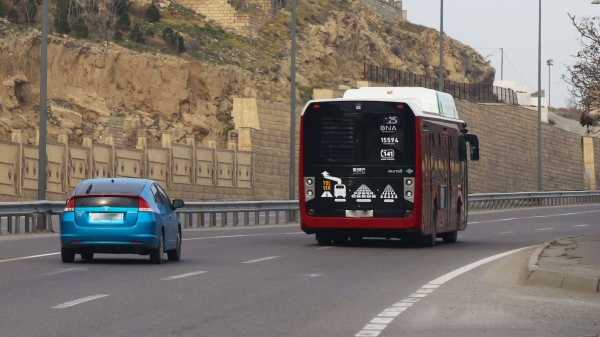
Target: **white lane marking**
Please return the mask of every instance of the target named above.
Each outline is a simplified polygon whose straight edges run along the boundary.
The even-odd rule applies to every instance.
[[[93,295],[86,297],[82,298],[68,302],[52,307],[53,308],[57,309],[61,309],[73,306],[79,304],[96,299],[106,297],[110,295]]]
[[[246,264],[259,262],[273,259],[281,257],[279,256],[272,256],[270,257],[266,257],[252,260],[243,262],[242,263]]]
[[[327,247],[323,247],[315,248],[319,250],[320,250],[333,248],[333,246],[329,246]]]
[[[445,283],[462,274],[489,262],[490,262],[531,247],[525,247],[492,256],[472,263],[457,269],[442,276],[424,285],[418,290],[407,298],[403,299],[389,307],[379,314],[363,327],[363,329],[355,335],[356,337],[377,336],[393,321],[393,319],[412,306],[412,305],[428,295]]]
[[[503,219],[493,220],[474,222],[469,222],[469,224],[477,224],[484,223],[499,222],[517,220],[527,219],[540,218],[554,217],[571,215],[582,214],[591,213],[595,213],[600,212],[600,210],[596,210],[594,211],[589,211],[577,212],[558,214],[551,215],[537,216],[526,217],[516,218],[509,218]]]
[[[41,275],[48,276],[55,275],[73,271],[86,271],[89,269],[85,268],[65,268],[63,269],[55,269],[55,271],[43,274]]]
[[[55,252],[57,253],[52,253],[35,255],[22,257],[12,258],[8,259],[0,260],[0,263],[15,261],[34,258],[43,257],[49,256],[56,255],[60,254],[60,252]]]
[[[584,224],[580,225],[573,225],[573,227],[587,227],[590,225],[588,224]]]
[[[542,228],[540,229],[536,229],[534,230],[541,231],[549,230],[553,230],[556,228]]]
[[[242,234],[238,235],[218,236],[205,237],[195,238],[189,238],[183,239],[183,241],[200,240],[214,239],[225,238],[249,237],[260,236],[266,236],[285,235],[289,235],[306,234],[303,232],[292,232],[290,233],[274,233],[268,234],[264,233],[260,234]]]
[[[496,234],[507,234],[514,233],[514,231],[506,231],[508,232],[503,232],[493,233]]]
[[[163,280],[172,280],[186,277],[191,276],[198,275],[206,272],[204,271],[195,271],[197,272],[193,272],[177,275],[160,279]]]

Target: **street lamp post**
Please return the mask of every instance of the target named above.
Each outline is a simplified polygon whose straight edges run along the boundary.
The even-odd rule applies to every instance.
[[[42,26],[41,49],[40,87],[40,115],[39,136],[38,143],[39,147],[38,176],[38,200],[46,200],[46,188],[47,174],[46,170],[47,160],[46,146],[47,126],[47,68],[48,28],[48,14],[49,0],[43,0]]]
[[[444,69],[443,48],[444,37],[443,24],[443,5],[444,1],[440,0],[441,4],[440,19],[440,56],[439,77],[439,86],[438,90],[441,92],[444,88]]]
[[[291,102],[290,125],[290,156],[289,163],[290,161],[289,174],[289,200],[295,200],[295,144],[296,136],[295,138],[296,98],[296,80],[295,82],[296,74],[296,4],[297,0],[292,0],[291,48],[291,74],[290,78],[291,82]],[[294,221],[295,217],[291,211],[290,214],[290,221]]]
[[[550,103],[551,83],[551,66],[553,66],[553,59],[549,59],[548,61],[547,59],[547,64],[549,68],[549,78],[548,95],[548,105],[547,103],[548,109],[549,109],[551,105]]]
[[[541,104],[541,28],[542,26],[541,21],[542,9],[541,0],[539,0],[539,20],[538,43],[538,94],[537,92],[538,100],[538,134],[537,138],[538,148],[538,191],[542,191],[542,140],[541,119],[542,115]]]

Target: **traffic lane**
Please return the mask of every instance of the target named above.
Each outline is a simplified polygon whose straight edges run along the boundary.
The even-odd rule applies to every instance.
[[[554,288],[533,287],[525,285],[527,274],[527,264],[534,249],[527,249],[479,267],[469,272],[459,276],[442,285],[430,294],[404,311],[382,332],[379,336],[456,336],[465,337],[482,335],[494,337],[515,336],[589,336],[600,334],[600,296]]]
[[[564,214],[575,213],[570,215],[586,214],[587,213],[594,214],[598,217],[600,217],[600,204],[587,204],[583,205],[576,205],[554,206],[530,208],[510,209],[502,210],[470,211],[468,215],[468,222],[473,224],[484,223],[491,221],[511,221],[510,219],[516,218],[521,219],[534,218],[540,216],[546,216],[555,215],[564,216]]]
[[[8,259],[12,259],[52,253],[60,252],[60,238],[59,234],[46,233],[40,234],[6,235],[0,237],[0,261]],[[278,233],[299,233],[299,224],[283,224],[281,225],[239,226],[240,227],[224,227],[183,229],[182,235],[185,240],[206,237],[228,236],[235,237],[239,235],[278,235]]]

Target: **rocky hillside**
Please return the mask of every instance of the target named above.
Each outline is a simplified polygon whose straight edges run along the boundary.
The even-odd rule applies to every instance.
[[[131,41],[111,42],[108,53],[97,39],[78,39],[63,35],[51,35],[49,45],[48,99],[51,110],[49,117],[49,139],[56,139],[59,130],[69,130],[71,140],[80,143],[82,134],[93,134],[97,142],[108,134],[106,126],[111,116],[123,117],[127,145],[133,145],[138,132],[146,132],[150,145],[159,144],[161,130],[172,130],[174,140],[181,140],[187,135],[194,135],[201,145],[215,139],[223,146],[229,130],[233,128],[230,115],[234,97],[255,97],[266,100],[289,101],[289,43],[291,14],[285,7],[253,37],[242,36],[219,29],[202,17],[188,13],[181,22],[168,19],[168,14],[177,4],[162,5],[164,18],[155,27],[160,30],[167,25],[192,29],[180,29],[189,46],[185,53],[177,54],[165,49],[160,43],[140,45]],[[301,102],[308,98],[313,88],[352,83],[362,78],[363,63],[368,63],[436,77],[439,64],[437,31],[408,23],[389,25],[382,22],[360,3],[331,0],[306,0],[298,3],[298,40],[297,69],[298,97]],[[35,127],[38,123],[39,89],[40,34],[37,29],[9,23],[0,17],[0,139],[9,139],[10,129],[24,129],[25,139],[35,137]],[[471,83],[492,83],[494,71],[476,51],[457,41],[448,38],[444,63],[447,79]]]

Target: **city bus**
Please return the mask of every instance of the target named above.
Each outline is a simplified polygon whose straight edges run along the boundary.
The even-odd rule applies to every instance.
[[[317,242],[323,245],[344,243],[348,240],[361,240],[366,237],[395,238],[434,247],[437,237],[450,244],[457,241],[458,231],[466,230],[468,193],[467,160],[479,160],[479,145],[477,136],[468,133],[466,122],[459,119],[454,99],[448,94],[425,88],[383,87],[363,87],[345,91],[343,98],[309,101],[302,110],[299,151],[299,194],[301,229],[308,234],[315,234]]]

